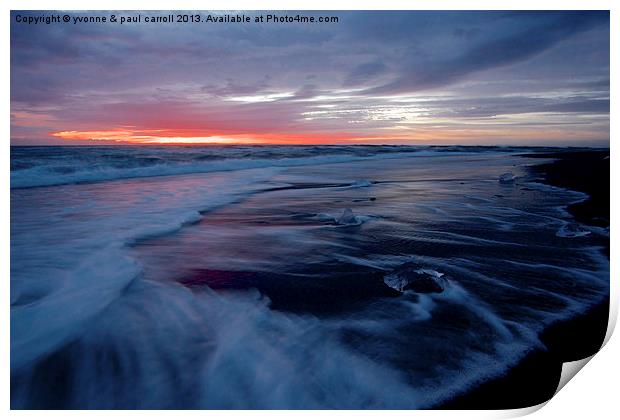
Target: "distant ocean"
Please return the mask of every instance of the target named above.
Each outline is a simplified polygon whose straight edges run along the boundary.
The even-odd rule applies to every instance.
[[[585,194],[546,185],[527,170],[532,160],[519,155],[546,149],[482,147],[344,146],[190,146],[185,147],[105,146],[99,147],[12,147],[11,153],[11,408],[423,408],[442,403],[485,380],[500,375],[541,344],[537,335],[550,323],[578,315],[609,296],[609,261],[601,251],[609,242],[609,230],[576,223],[566,211],[567,205],[587,199]]]

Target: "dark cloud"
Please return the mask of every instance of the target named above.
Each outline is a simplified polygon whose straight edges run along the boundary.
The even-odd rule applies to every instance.
[[[170,127],[222,132],[335,131],[365,130],[370,134],[425,118],[450,119],[449,125],[457,126],[463,121],[527,113],[579,113],[593,117],[582,119],[603,134],[609,127],[599,116],[609,114],[609,12],[435,12],[431,11],[303,12],[299,14],[337,15],[341,22],[334,24],[299,25],[295,24],[115,25],[27,25],[15,23],[15,14],[43,15],[47,12],[12,12],[11,17],[11,110],[31,114],[37,110],[50,114],[50,120],[30,128],[16,120],[12,127],[12,137],[33,138],[37,132],[44,137],[52,130],[97,129],[124,125]],[[73,12],[69,14],[107,14],[111,12]]]
[[[567,12],[561,13],[536,14],[534,25],[524,21],[522,27],[514,32],[507,35],[500,33],[494,33],[492,37],[479,43],[475,43],[454,57],[446,57],[439,52],[436,60],[424,63],[420,63],[413,59],[410,67],[406,68],[401,76],[394,81],[368,90],[368,94],[382,94],[408,91],[412,92],[434,88],[450,84],[463,78],[472,73],[512,64],[526,60],[544,51],[563,40],[597,25],[609,24],[609,16],[607,12]],[[547,15],[550,19],[541,19]]]
[[[349,74],[345,80],[344,84],[345,86],[358,85],[369,81],[375,77],[381,74],[386,72],[388,68],[383,62],[379,61],[371,61],[373,62],[368,62],[357,65]]]
[[[573,100],[546,105],[534,110],[535,111],[545,112],[578,113],[584,113],[605,114],[610,112],[610,103],[609,99],[586,99],[584,100]]]
[[[515,97],[491,98],[487,97],[479,98],[456,98],[433,101],[426,101],[424,105],[433,109],[434,115],[438,117],[485,118],[506,115],[512,115],[528,113],[578,113],[601,114],[608,113],[610,104],[608,99],[573,97],[554,99],[523,96],[513,96]]]
[[[205,92],[214,96],[223,97],[247,95],[257,94],[257,93],[266,91],[269,87],[270,76],[266,75],[262,78],[254,83],[248,83],[242,84],[232,79],[228,79],[223,87],[211,84],[207,84],[201,87],[201,91]]]

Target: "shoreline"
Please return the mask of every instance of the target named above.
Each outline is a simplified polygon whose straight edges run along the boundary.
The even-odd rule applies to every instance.
[[[530,352],[520,361],[502,376],[490,379],[477,385],[468,391],[430,409],[462,410],[496,410],[526,408],[549,401],[554,395],[559,382],[563,363],[588,357],[600,351],[606,332],[609,314],[609,297],[585,313],[551,325],[538,336],[546,349],[536,349]]]
[[[436,221],[434,226],[440,232],[460,232],[467,234],[473,228],[492,237],[496,229],[484,223],[473,223],[460,230],[451,218],[429,218],[427,212],[408,212],[402,205],[415,200],[416,194],[427,191],[429,186],[417,187],[417,183],[409,190],[385,188],[384,192],[349,188],[359,183],[341,181],[340,174],[346,173],[345,179],[384,179],[381,159],[374,164],[352,164],[357,170],[346,172],[347,167],[341,164],[323,167],[320,170],[302,170],[273,184],[273,190],[264,190],[274,194],[257,194],[232,202],[233,205],[222,205],[195,223],[181,235],[155,235],[132,242],[131,257],[152,271],[144,278],[153,284],[159,280],[177,282],[190,289],[207,286],[223,296],[230,290],[258,289],[259,295],[269,298],[268,306],[263,307],[259,313],[266,316],[263,321],[269,329],[271,325],[279,329],[281,319],[276,313],[273,320],[270,315],[278,311],[301,314],[289,317],[282,325],[282,335],[316,325],[294,319],[317,319],[317,337],[323,338],[334,330],[323,330],[320,324],[323,317],[334,317],[345,320],[340,314],[354,313],[359,308],[372,310],[367,313],[374,318],[388,312],[390,315],[380,328],[356,333],[354,327],[347,330],[349,323],[338,329],[344,343],[359,348],[367,343],[370,355],[390,355],[393,366],[417,373],[453,357],[460,362],[471,345],[489,349],[491,342],[483,329],[490,322],[487,318],[504,310],[503,302],[516,302],[518,307],[538,309],[537,303],[550,306],[566,317],[545,329],[540,338],[546,347],[535,341],[527,340],[527,349],[507,361],[501,354],[497,355],[497,364],[492,359],[478,364],[481,373],[489,366],[500,376],[480,375],[475,381],[470,380],[467,387],[460,386],[458,372],[446,380],[457,380],[458,390],[441,403],[428,403],[418,408],[435,408],[435,409],[505,409],[531,406],[552,398],[560,375],[562,361],[581,358],[599,350],[596,346],[599,338],[602,340],[608,312],[604,302],[590,309],[579,309],[587,314],[565,313],[562,305],[554,305],[545,297],[532,296],[530,303],[528,293],[518,294],[520,283],[513,283],[523,278],[526,284],[537,277],[538,270],[517,270],[502,273],[510,277],[512,283],[517,285],[503,295],[483,285],[471,292],[489,292],[483,296],[497,304],[481,313],[469,309],[476,305],[476,300],[456,294],[454,304],[457,308],[443,305],[429,318],[429,325],[401,329],[399,309],[407,309],[403,317],[412,316],[409,308],[404,308],[394,299],[401,293],[385,284],[386,268],[364,265],[355,260],[348,262],[330,257],[344,245],[360,253],[351,252],[350,256],[415,255],[416,251],[422,248],[421,254],[429,258],[444,258],[469,256],[462,246],[471,242],[442,245],[440,240],[429,250],[425,242],[400,242],[410,232],[399,224],[394,237],[374,235],[377,232],[365,231],[364,228],[339,226],[340,209],[349,205],[360,216],[376,214],[372,206],[394,207],[399,219],[394,218],[405,226]],[[179,369],[170,370],[170,377],[161,383],[164,386],[183,378],[179,372],[188,371],[195,367],[195,359],[209,367],[210,359],[203,360],[204,348],[197,346],[192,334],[185,335],[182,329],[178,335],[174,326],[178,325],[179,313],[173,309],[181,306],[189,312],[183,319],[194,329],[226,328],[226,323],[218,323],[219,305],[214,305],[213,315],[202,310],[212,302],[208,299],[195,299],[194,294],[180,289],[149,288],[147,283],[138,283],[114,303],[114,310],[103,319],[87,328],[68,347],[60,347],[51,353],[44,349],[45,359],[29,366],[29,370],[11,372],[12,404],[16,408],[41,407],[82,408],[107,404],[118,407],[153,407],[160,403],[141,398],[140,394],[134,399],[120,399],[117,394],[105,394],[105,390],[126,386],[123,375],[115,375],[116,360],[122,360],[128,353],[138,354],[147,346],[168,354],[170,349],[147,335],[146,340],[133,340],[132,322],[156,327],[161,325],[176,334],[172,335],[192,356],[172,360],[178,362]],[[466,173],[473,181],[483,181],[475,185],[489,186],[490,188],[481,190],[488,193],[502,192],[493,175],[501,171],[488,171],[494,164],[503,171],[513,164],[528,163],[520,168],[535,171],[532,160],[510,157],[510,162],[495,159],[481,159],[477,156],[463,167],[469,170]],[[186,187],[197,184],[187,184],[189,178],[166,178],[145,181],[144,184],[109,183],[108,185],[92,185],[92,196],[98,196],[99,191],[107,191],[108,196],[118,196],[109,192],[119,191],[127,195],[127,186],[153,192],[145,197],[152,197],[180,188],[179,179],[191,196],[198,190]],[[484,266],[485,257],[501,265],[504,260],[519,260],[519,256],[530,262],[546,261],[543,254],[539,259],[530,247],[514,254],[494,251],[495,244],[477,245],[470,253],[480,258],[488,278],[498,276],[497,265]],[[101,359],[101,372],[87,372],[86,383],[103,396],[93,401],[76,386],[74,378],[84,373],[80,368],[90,361],[88,354],[107,355]],[[564,194],[565,199],[546,200],[555,194],[525,189],[517,194],[526,196],[518,202],[528,204],[530,200],[541,199],[543,204],[533,210],[551,209],[573,200],[574,194]],[[190,403],[202,408],[203,404],[210,404],[209,395],[180,393],[178,397],[173,391],[166,391],[169,398],[160,400],[172,407],[190,408]],[[256,306],[254,291],[249,299],[231,300],[241,305],[238,307],[251,309],[246,312],[253,316],[241,318],[241,326],[253,332],[247,337],[247,350],[251,351],[254,331],[263,336],[260,324],[254,324],[255,317],[251,314]],[[435,162],[427,163],[427,167],[410,168],[408,160],[403,160],[401,167],[390,168],[389,178],[409,180],[408,174],[435,175]],[[321,248],[303,247],[297,236],[288,234],[292,228],[314,230],[325,225],[334,227],[310,243]],[[126,368],[144,371],[167,371],[168,365],[164,359],[132,361]],[[535,244],[538,237],[529,230],[529,218],[522,225],[524,229],[510,229],[517,243]],[[574,242],[564,238],[567,248],[548,247],[557,254],[558,251],[572,267],[579,262],[583,252],[567,252]],[[588,280],[557,285],[560,296],[577,285],[587,299]],[[275,255],[284,261],[295,261],[296,271],[283,264],[272,272],[268,269],[273,266],[260,264],[263,261],[271,262]],[[448,188],[450,202],[460,206],[469,202],[464,202],[464,192]],[[409,338],[421,337],[430,341],[420,346],[411,346],[422,350],[408,349],[398,352],[403,344],[410,344]],[[411,389],[404,388],[397,401],[403,401],[401,408],[411,405]],[[305,357],[302,362],[320,371],[325,367],[321,360]],[[384,396],[376,401],[391,401],[383,386],[373,390],[371,397]],[[293,349],[315,353],[314,345],[318,340],[308,342],[301,338],[302,347]],[[302,258],[317,249],[330,256],[329,259]],[[424,318],[425,302],[418,299],[410,301]],[[191,207],[186,196],[176,197],[172,207],[179,209],[178,202]],[[540,240],[554,242],[555,227],[540,237]],[[382,299],[396,303],[394,306],[382,305],[375,308],[368,305]],[[135,375],[138,385],[153,385],[149,378]],[[265,243],[265,237],[274,243],[269,242],[271,248],[263,254],[257,244]],[[447,177],[452,184],[462,179],[456,178],[464,170],[456,164],[456,176]],[[193,389],[194,381],[180,382],[178,389]],[[596,289],[596,295],[602,302],[606,287],[604,284]],[[144,321],[141,313],[134,312],[136,304],[148,310]],[[152,308],[148,305],[161,299],[170,303],[166,309],[154,303]],[[576,348],[571,337],[579,336],[584,348]],[[457,364],[460,372],[471,372],[469,364]],[[608,238],[596,238],[597,247],[604,248]],[[120,211],[109,213],[113,216],[119,215],[120,227],[126,219]],[[356,364],[344,371],[344,374],[365,368]],[[472,215],[472,210],[479,207],[465,207],[462,213],[467,217]],[[36,201],[25,201],[23,208],[35,208]],[[463,157],[447,158],[446,162],[463,162]],[[294,379],[298,369],[282,372]],[[325,245],[327,239],[338,244],[333,249]],[[259,359],[250,368],[265,368]],[[555,271],[547,272],[546,278],[554,281]],[[322,195],[323,188],[341,187]],[[257,234],[263,226],[271,236]],[[221,189],[227,189],[229,184],[217,184],[218,177],[213,177],[215,185],[225,185]],[[301,190],[320,186],[316,193]],[[469,284],[479,286],[476,278],[469,278]],[[565,260],[550,259],[556,267]],[[446,264],[446,274],[450,276],[451,264]],[[445,197],[432,195],[430,202]],[[542,227],[547,220],[535,218]],[[292,238],[292,241],[277,242],[280,238]],[[486,176],[473,176],[479,169]],[[339,401],[349,401],[346,392]],[[415,203],[425,205],[424,196]],[[602,337],[592,326],[600,326]],[[44,199],[58,202],[53,195]],[[363,177],[359,177],[359,168],[364,168]],[[399,335],[390,342],[394,330]],[[334,347],[323,349],[330,355]],[[29,197],[33,192],[23,191],[24,196]],[[241,271],[228,271],[226,268],[234,267]],[[237,232],[252,232],[245,237]],[[240,350],[246,347],[245,342],[239,345]],[[547,163],[549,158],[534,163]],[[541,178],[532,172],[538,183]],[[489,162],[489,167],[477,162]],[[475,216],[485,216],[473,210]],[[223,177],[230,183],[230,175]],[[326,372],[329,380],[333,372]],[[149,277],[154,272],[160,277]],[[428,241],[438,238],[430,235]],[[84,353],[88,356],[83,360],[81,354]],[[364,374],[374,375],[374,370]],[[395,352],[388,345],[393,343]],[[93,220],[99,220],[99,212]],[[302,317],[309,312],[311,317]],[[569,321],[566,316],[575,316]],[[146,202],[150,207],[153,200]],[[598,277],[605,278],[606,272]],[[215,347],[219,342],[214,338]],[[174,266],[170,262],[174,256]]]
[[[600,227],[608,227],[610,216],[610,169],[609,150],[602,150],[576,151],[563,151],[543,153],[525,154],[519,155],[523,157],[543,159],[554,159],[553,162],[539,164],[529,167],[532,174],[542,177],[546,184],[585,193],[589,196],[586,200],[568,206],[567,209],[577,222]]]
[[[603,300],[584,313],[569,319],[554,323],[540,333],[539,338],[545,348],[532,350],[519,362],[500,377],[493,378],[476,385],[470,390],[432,408],[437,409],[512,409],[529,407],[543,403],[551,399],[554,395],[558,385],[563,363],[586,358],[598,352],[602,346],[606,334],[609,317],[609,295]],[[532,174],[541,176],[546,184],[578,191],[588,194],[588,199],[568,206],[567,210],[578,222],[603,227],[609,227],[609,158],[609,151],[568,151],[520,155],[529,158],[556,159],[552,162],[534,165],[529,168]],[[609,244],[605,250],[605,255],[609,259]],[[582,176],[586,172],[590,176]]]

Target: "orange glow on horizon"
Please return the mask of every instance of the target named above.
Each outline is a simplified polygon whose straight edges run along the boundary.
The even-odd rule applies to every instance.
[[[73,140],[110,141],[126,143],[149,144],[189,144],[212,143],[220,144],[237,143],[247,143],[250,138],[235,137],[237,138],[212,135],[172,135],[169,133],[161,133],[161,130],[152,130],[146,133],[122,129],[116,130],[86,131],[62,131],[50,133],[52,136],[66,140]]]
[[[270,133],[242,134],[215,134],[185,130],[135,130],[120,128],[109,130],[78,131],[74,130],[53,132],[49,135],[60,139],[72,141],[99,141],[135,144],[311,144],[348,142],[364,139],[353,135],[343,134],[292,134]]]
[[[153,129],[117,128],[106,130],[87,130],[83,131],[73,130],[58,131],[49,133],[53,137],[70,142],[87,141],[106,143],[119,143],[137,145],[184,145],[287,144],[314,144],[318,145],[339,144],[430,144],[445,145],[524,144],[540,141],[554,142],[569,141],[584,135],[594,139],[598,138],[594,132],[569,133],[560,129],[545,129],[544,131],[537,127],[521,127],[508,130],[502,127],[474,127],[467,129],[460,127],[433,126],[410,129],[400,129],[378,130],[373,133],[352,133],[348,132],[328,133],[311,132],[299,133],[215,133],[194,129]]]

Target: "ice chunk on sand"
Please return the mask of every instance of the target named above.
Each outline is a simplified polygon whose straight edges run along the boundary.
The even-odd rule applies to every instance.
[[[351,187],[370,187],[372,184],[372,182],[368,180],[358,180],[350,184]]]
[[[422,268],[416,264],[410,263],[405,263],[384,277],[384,282],[389,286],[396,290],[403,292],[409,290],[419,293],[441,293],[446,289],[447,283],[443,273],[438,272],[434,270]]]
[[[360,222],[358,218],[357,217],[350,208],[346,208],[340,216],[336,221],[336,223],[340,225],[344,225],[359,224]]]
[[[575,223],[569,223],[564,225],[556,232],[556,236],[561,237],[569,238],[570,237],[582,237],[591,234],[591,232],[581,227]]]
[[[517,177],[511,172],[506,172],[499,177],[499,183],[504,184],[510,184],[514,183]]]

